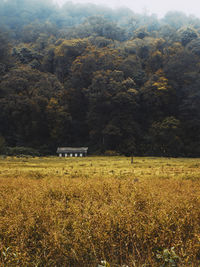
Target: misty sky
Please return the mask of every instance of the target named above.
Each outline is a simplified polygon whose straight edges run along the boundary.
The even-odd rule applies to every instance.
[[[199,17],[200,17],[200,0],[146,0],[71,0],[71,2],[76,3],[90,3],[106,5],[110,7],[120,7],[125,6],[131,8],[134,12],[139,13],[144,13],[144,11],[148,13],[149,14],[154,13],[161,17],[167,12],[172,10],[172,11],[176,10],[177,11],[182,11],[188,15],[191,14],[195,15]],[[67,1],[68,0],[54,0],[60,3]]]

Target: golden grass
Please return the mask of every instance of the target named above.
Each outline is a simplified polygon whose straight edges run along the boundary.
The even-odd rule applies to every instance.
[[[200,266],[200,159],[134,158],[134,164],[130,164],[130,159],[122,157],[91,157],[87,158],[8,158],[0,160],[0,266],[96,266],[102,260],[107,260],[111,267],[124,265],[133,266],[160,266],[164,263],[164,259],[157,260],[156,255],[166,249],[173,247],[180,259],[177,266]]]

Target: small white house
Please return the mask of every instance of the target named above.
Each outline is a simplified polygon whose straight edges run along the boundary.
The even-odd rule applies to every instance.
[[[87,156],[88,147],[80,147],[76,148],[72,147],[58,147],[57,149],[57,153],[59,156],[60,157],[83,157]]]

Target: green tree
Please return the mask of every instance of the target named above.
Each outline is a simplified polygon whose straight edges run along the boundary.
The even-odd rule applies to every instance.
[[[0,135],[0,154],[4,153],[5,151],[6,145],[5,138],[4,137]]]
[[[150,152],[153,155],[157,155],[162,156],[160,155],[169,156],[178,156],[182,155],[183,151],[183,144],[181,138],[181,126],[180,121],[173,117],[168,117],[159,122],[153,122],[149,133],[151,137]]]
[[[198,33],[197,32],[194,28],[190,27],[185,27],[187,28],[183,27],[185,28],[181,28],[178,32],[179,35],[181,40],[182,45],[185,46],[190,42],[198,37]]]
[[[22,146],[26,145],[32,147],[41,145],[49,142],[51,129],[47,127],[50,123],[51,117],[48,116],[47,108],[52,98],[59,99],[64,89],[60,83],[54,75],[42,73],[27,66],[23,67],[14,68],[4,76],[0,84],[0,91],[2,92],[0,100],[0,107],[1,111],[0,116],[0,129],[8,144],[14,146],[18,145]],[[56,125],[56,121],[52,118],[52,119]],[[62,113],[61,109],[60,113]]]
[[[138,108],[138,98],[137,100],[138,91],[134,89],[135,83],[131,78],[124,80],[123,72],[107,70],[109,71],[97,71],[94,76],[91,86],[88,88],[87,93],[89,97],[89,101],[88,124],[91,143],[93,145],[95,144],[96,148],[102,151],[109,150],[115,150],[124,153],[129,151],[127,143],[135,144],[135,140],[139,134],[139,126],[137,122]],[[136,151],[136,145],[134,145],[134,151]]]
[[[68,75],[69,75],[72,64],[75,60],[78,57],[82,55],[82,54],[86,49],[89,44],[87,39],[74,39],[70,40],[58,39],[53,48],[51,45],[49,53],[47,55],[44,60],[45,60],[44,64],[52,63],[51,64],[55,73],[60,81],[63,82],[66,80]]]

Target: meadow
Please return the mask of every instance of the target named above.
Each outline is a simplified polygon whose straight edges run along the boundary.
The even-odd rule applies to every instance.
[[[105,266],[154,267],[161,266],[200,267],[200,159],[136,157],[132,165],[130,158],[122,157],[59,158],[55,157],[41,158],[26,158],[8,157],[0,159],[0,266],[61,266],[78,267],[103,265],[102,260],[106,261]]]

